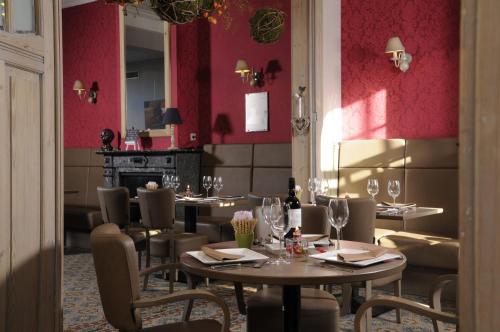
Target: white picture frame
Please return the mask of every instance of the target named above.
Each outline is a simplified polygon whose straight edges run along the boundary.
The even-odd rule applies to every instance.
[[[257,93],[247,93],[245,96],[245,132],[264,132],[269,130],[268,121],[269,116],[268,113],[268,92],[261,92]]]

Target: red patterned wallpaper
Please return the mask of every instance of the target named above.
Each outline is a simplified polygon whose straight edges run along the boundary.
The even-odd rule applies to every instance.
[[[104,128],[111,128],[116,134],[120,129],[120,102],[118,9],[114,5],[106,5],[101,1],[69,8],[63,10],[63,56],[64,122],[64,147],[100,147],[99,132]],[[93,81],[97,81],[99,86],[98,103],[93,105],[79,99],[72,89],[75,79],[81,79],[88,89]],[[112,143],[116,146],[116,140]]]
[[[405,0],[380,0],[362,1],[342,0],[342,85],[343,135],[344,139],[391,138],[397,137],[410,138],[429,138],[458,136],[458,99],[460,0]],[[394,67],[384,52],[387,41],[392,35],[399,35],[408,53],[413,54],[413,60],[408,71],[404,73]]]

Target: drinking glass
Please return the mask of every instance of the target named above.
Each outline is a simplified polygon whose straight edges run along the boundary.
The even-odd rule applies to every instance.
[[[262,206],[262,213],[265,222],[268,227],[269,231],[268,232],[268,238],[265,242],[272,243],[273,239],[271,227],[271,205],[275,204],[280,205],[281,205],[280,198],[278,197],[266,197],[263,199]]]
[[[329,200],[328,209],[328,218],[331,225],[336,229],[337,237],[337,245],[336,249],[340,251],[340,233],[342,228],[346,225],[348,221],[349,211],[348,206],[347,199],[343,198],[333,198]]]
[[[220,190],[223,188],[222,177],[215,177],[214,175],[213,181],[213,185],[214,191],[215,189],[217,193],[216,196],[219,197]]]
[[[212,180],[211,176],[203,176],[202,184],[206,191],[207,199],[208,197],[209,190],[212,186]]]
[[[171,185],[176,193],[181,184],[180,177],[178,176],[172,176],[171,179]]]
[[[320,190],[323,195],[326,195],[329,189],[329,184],[327,179],[321,179]]]
[[[389,180],[388,183],[388,193],[393,199],[394,206],[396,203],[396,199],[400,194],[400,184],[399,180]]]
[[[170,183],[171,179],[170,181],[171,176],[165,173],[163,173],[162,180],[163,189],[164,188],[170,188]]]
[[[316,178],[309,178],[308,181],[308,190],[310,191],[311,195],[311,200],[312,204],[315,204],[315,195],[318,190],[318,185],[317,187],[318,182]]]
[[[367,190],[372,199],[375,199],[375,197],[379,192],[379,184],[377,179],[368,179]]]
[[[271,204],[270,212],[271,220],[271,227],[274,233],[278,235],[279,239],[280,248],[280,252],[279,259],[278,259],[272,263],[279,265],[280,264],[291,264],[286,259],[284,252],[284,248],[283,244],[284,236],[290,229],[290,224],[286,223],[283,217],[283,207],[279,204]]]

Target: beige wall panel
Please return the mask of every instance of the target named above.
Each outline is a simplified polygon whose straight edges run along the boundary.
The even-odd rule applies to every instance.
[[[41,208],[40,204],[41,196],[40,187],[41,167],[40,154],[41,148],[40,115],[41,111],[40,98],[40,75],[9,67],[7,71],[10,78],[10,94],[11,130],[12,156],[11,160],[12,170],[12,184],[11,193],[12,197],[11,264],[11,276],[9,280],[9,303],[7,323],[7,329],[11,331],[35,331],[38,327],[38,318],[35,314],[38,310],[38,295],[40,291],[38,282],[40,272]],[[24,315],[27,311],[31,315]]]

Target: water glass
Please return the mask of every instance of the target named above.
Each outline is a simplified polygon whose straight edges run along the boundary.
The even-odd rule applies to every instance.
[[[375,199],[375,197],[379,192],[379,184],[377,179],[368,179],[367,190],[372,199]]]
[[[202,184],[206,191],[207,198],[208,198],[209,190],[212,186],[212,177],[210,176],[203,176],[202,183]]]
[[[174,190],[176,193],[181,184],[180,177],[178,176],[171,176],[171,186]]]
[[[340,237],[341,237],[340,233],[342,228],[347,224],[349,215],[349,211],[348,206],[347,199],[343,198],[333,198],[329,200],[328,209],[328,219],[331,225],[336,229],[337,237],[337,250],[341,249],[340,248]]]
[[[286,260],[284,256],[283,243],[284,236],[290,229],[290,224],[286,223],[283,217],[283,209],[281,204],[272,204],[270,209],[271,223],[271,228],[274,233],[279,236],[280,250],[280,258],[273,262],[275,264],[290,264],[290,262]]]
[[[162,180],[162,184],[163,188],[170,188],[171,186],[171,176],[165,173],[163,173]]]
[[[388,193],[393,199],[394,206],[396,203],[396,199],[400,194],[400,184],[399,180],[389,180],[388,183]]]
[[[268,243],[273,243],[273,239],[271,227],[271,206],[274,204],[281,205],[281,202],[279,197],[264,197],[262,203],[262,213],[265,222],[268,227],[268,238],[264,241]]]
[[[315,204],[315,195],[318,190],[318,179],[316,178],[309,178],[308,181],[308,190],[310,191],[311,195],[311,200],[312,204]]]
[[[320,186],[320,192],[324,195],[326,195],[329,189],[330,189],[329,184],[327,179],[321,179]]]
[[[216,196],[219,197],[220,190],[224,187],[223,186],[222,177],[221,176],[217,177],[214,176],[213,181],[213,185],[214,191],[215,189],[217,193]]]

